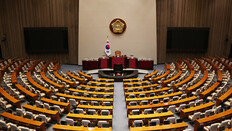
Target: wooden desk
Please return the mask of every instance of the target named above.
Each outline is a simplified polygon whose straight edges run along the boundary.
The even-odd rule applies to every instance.
[[[110,124],[111,126],[112,124],[112,115],[105,116],[103,115],[92,115],[78,114],[68,113],[67,116],[69,118],[71,118],[75,120],[83,120],[81,119],[87,120],[85,119],[90,120],[96,123],[98,122],[96,121],[104,120],[108,121]]]
[[[69,131],[81,131],[85,130],[86,131],[88,130],[91,131],[89,130],[94,131],[111,131],[112,129],[112,127],[107,128],[103,128],[93,127],[95,128],[90,127],[86,127],[82,126],[81,127],[66,125],[61,125],[55,124],[57,125],[53,126],[53,129],[56,131],[64,131],[62,130]]]
[[[17,83],[16,85],[15,83],[15,87],[18,89],[31,99],[35,101],[36,100],[38,99],[38,95],[33,93],[29,91],[21,85]]]
[[[126,102],[129,103],[131,101],[138,101],[147,100],[160,99],[167,97],[179,96],[180,95],[184,93],[180,91],[178,92],[177,92],[169,94],[156,96],[152,97],[138,98],[129,98],[131,99],[127,98],[126,97]]]
[[[132,125],[133,121],[136,120],[141,120],[141,119],[145,122],[143,123],[148,123],[148,121],[149,119],[160,118],[161,122],[164,118],[170,117],[168,116],[173,116],[174,114],[170,111],[163,113],[146,114],[134,115],[128,115],[129,122],[129,126]]]
[[[27,75],[26,73],[28,81],[35,86],[35,87],[43,92],[44,92],[49,96],[53,95],[52,94],[52,90],[50,89],[48,89],[42,86],[34,81],[31,75],[31,72],[27,72]]]
[[[156,69],[155,71],[149,74],[144,76],[144,79],[147,80],[154,75],[158,73],[158,71]]]
[[[129,85],[134,85],[138,84],[151,83],[148,81],[141,81],[137,82],[131,82],[123,83],[123,85],[127,87]]]
[[[191,115],[195,113],[195,112],[202,111],[209,109],[210,109],[216,104],[214,103],[210,101],[210,102],[203,104],[202,104],[199,106],[191,107],[187,109],[181,109],[180,114],[180,118],[182,118],[182,119],[188,116],[189,115]]]
[[[135,90],[143,88],[144,89],[152,87],[155,87],[159,85],[157,84],[152,84],[150,85],[139,86],[131,87],[124,87],[124,90],[132,89]]]
[[[229,90],[224,94],[218,98],[217,97],[216,104],[217,106],[229,98],[230,98],[230,97],[232,94],[232,85]]]
[[[60,93],[56,93],[55,95],[61,97],[69,98],[70,99],[71,98],[79,100],[95,101],[106,101],[113,102],[113,98],[109,99],[103,98],[93,98],[83,97],[79,97],[77,96],[64,94]]]
[[[203,73],[205,73],[203,72],[207,69],[206,68],[199,60],[195,58],[194,60],[199,66],[202,74]]]
[[[82,76],[83,76],[89,80],[92,80],[92,76],[88,75],[81,71],[78,71],[78,73]]]
[[[218,82],[222,82],[222,71],[217,71],[217,80]]]
[[[113,110],[113,106],[100,106],[102,105],[98,106],[86,105],[82,105],[80,104],[76,107],[84,109],[96,109],[100,110],[98,109],[103,110]]]
[[[155,78],[153,78],[153,81],[156,82],[162,78],[166,77],[170,72],[170,70],[166,70],[166,72],[164,74],[159,76]]]
[[[0,88],[0,93],[6,100],[7,98],[7,101],[11,103],[19,108],[20,108],[20,100],[19,100],[15,98],[9,94],[1,87]]]
[[[123,78],[123,82],[127,82],[136,81],[140,81],[141,80],[138,76],[138,78],[124,79]]]
[[[204,77],[203,75],[202,79],[192,86],[189,87],[185,90],[186,94],[190,94],[191,92],[195,90],[203,84],[204,84],[204,83],[207,79],[208,75],[208,71],[204,71]]]
[[[96,78],[101,81],[114,82],[114,79],[101,78]]]
[[[47,75],[46,77],[45,72],[40,72],[41,77],[47,82],[56,87],[59,87],[57,88],[61,91],[64,91],[65,89],[64,85],[62,85],[58,84],[47,78]]]
[[[84,83],[85,80],[84,79],[74,75],[69,71],[65,72],[71,77],[79,81],[80,83]]]
[[[217,121],[221,121],[227,119],[227,118],[231,118],[232,114],[232,109],[228,110],[214,115],[212,116],[211,116],[200,119],[195,120],[194,124],[195,122],[194,130],[196,131],[199,129],[197,128],[202,128],[203,126],[210,125],[212,123],[216,123]]]
[[[90,83],[95,84],[108,85],[114,85],[114,83],[110,82],[103,82],[93,81],[89,81]]]
[[[32,119],[27,119],[23,117],[21,117],[5,112],[4,112],[0,114],[3,118],[4,116],[4,119],[8,119],[7,120],[16,124],[21,124],[21,125],[35,129],[39,131],[45,131],[45,122],[35,121]]]
[[[165,103],[151,104],[145,105],[129,106],[129,105],[127,106],[128,114],[130,114],[130,111],[134,109],[139,109],[141,110],[150,108],[152,109],[161,108],[159,107],[167,108],[172,105],[178,105],[186,103],[190,103],[188,102],[193,101],[197,99],[197,97],[195,96],[191,96],[193,97],[189,97],[185,99],[178,100]]]
[[[103,90],[108,89],[112,89],[113,91],[114,87],[101,87],[95,86],[83,85],[79,85],[79,86],[87,88],[88,86],[88,88],[101,89],[105,89]]]
[[[191,80],[194,76],[195,72],[194,70],[191,70],[191,72],[189,76],[185,79],[182,81],[178,83],[174,84],[172,88],[175,90],[176,90],[176,88],[186,83]]]
[[[217,82],[213,84],[213,85],[203,92],[199,94],[200,98],[201,99],[202,99],[208,96],[214,91],[215,91],[220,84],[220,82]]]
[[[188,127],[188,125],[184,122],[180,123],[172,124],[173,123],[166,125],[162,125],[150,126],[136,127],[130,127],[130,131],[158,131],[163,130],[161,131],[166,130],[173,130],[171,129],[177,130],[181,130]]]
[[[162,82],[162,87],[168,86],[167,85],[167,84],[174,80],[178,79],[182,73],[182,70],[179,70],[177,74],[171,78]]]
[[[43,97],[41,100],[41,101],[52,104],[53,105],[57,105],[63,108],[67,111],[70,112],[70,103],[66,103],[58,101],[52,100],[53,99],[48,99]]]
[[[53,71],[53,74],[59,79],[65,82],[71,86],[71,87],[75,87],[76,83],[69,80],[65,78],[62,77],[62,75],[61,77],[57,71]]]
[[[137,92],[125,92],[126,97],[130,95],[131,94],[136,94],[134,95],[143,94],[149,95],[151,93],[156,93],[164,91],[167,91],[171,89],[167,87],[163,87],[165,88],[159,88],[161,89],[147,91]],[[148,97],[148,96],[147,95],[147,97]]]
[[[83,90],[75,89],[72,88],[68,89],[69,91],[74,92],[85,93],[92,94],[95,95],[93,94],[104,95],[113,95],[113,92],[95,92],[94,90],[94,92]]]
[[[48,110],[45,108],[39,108],[35,106],[28,105],[26,104],[27,105],[23,105],[23,109],[24,107],[26,111],[27,110],[37,114],[43,114],[49,117],[51,117],[51,119],[56,120],[58,123],[59,121],[59,112],[57,111]]]

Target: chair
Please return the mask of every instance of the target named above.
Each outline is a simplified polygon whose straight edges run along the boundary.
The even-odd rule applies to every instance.
[[[23,116],[23,110],[19,108],[16,108],[16,115],[19,116]]]
[[[155,95],[155,93],[150,93],[149,97],[154,97]]]
[[[142,100],[141,103],[143,105],[148,105],[148,100]]]
[[[146,95],[144,94],[139,94],[139,98],[145,98]]]
[[[67,125],[67,121],[65,121],[61,120],[61,125]]]
[[[168,107],[168,111],[170,111],[174,113],[175,113],[175,110],[176,106],[174,105],[172,105]]]
[[[179,96],[174,96],[172,100],[175,101],[179,99]]]
[[[195,102],[194,101],[189,103],[190,107],[194,107],[195,106]]]
[[[177,108],[176,109],[179,113],[180,111],[180,110],[185,108],[186,106],[186,104],[182,104]]]
[[[162,113],[164,108],[160,108],[156,109],[156,112],[158,113]]]
[[[165,103],[169,101],[169,97],[165,97],[163,100],[164,104]]]
[[[44,107],[48,110],[50,110],[50,105],[48,103],[44,103]]]
[[[88,115],[93,115],[97,114],[95,109],[88,109],[87,112]]]
[[[101,115],[105,115],[108,116],[109,114],[109,110],[101,110]]]
[[[76,107],[77,104],[75,99],[69,99],[70,106],[72,107]]]
[[[99,102],[95,101],[91,101],[91,105],[95,106],[99,106]]]
[[[5,130],[7,130],[7,125],[5,121],[1,120],[0,121],[0,129]]]
[[[109,102],[103,102],[103,106],[111,106],[111,103]]]
[[[24,117],[28,119],[33,119],[33,113],[28,111],[28,113],[27,111]]]
[[[137,109],[133,110],[132,111],[132,115],[139,115],[140,113],[141,112]]]
[[[159,103],[159,99],[153,99],[152,102],[154,104],[158,104]]]
[[[88,102],[81,100],[80,103],[82,105],[88,105]]]
[[[144,114],[154,114],[154,111],[151,109],[145,109],[144,112]]]
[[[79,108],[78,108],[74,110],[74,113],[77,114],[84,114],[84,110]]]
[[[137,101],[132,101],[128,104],[131,106],[137,106]]]
[[[150,123],[149,121],[149,126],[155,126],[160,124],[160,119],[151,119]]]
[[[143,125],[143,121],[141,120],[135,120],[134,122],[134,126],[137,127],[142,127]]]
[[[7,124],[9,131],[18,131],[18,129],[17,125],[16,125],[12,123],[9,123]]]
[[[215,123],[209,126],[205,126],[204,129],[204,130],[209,131],[218,131],[218,127],[220,126],[220,123]]]
[[[135,98],[135,94],[129,94],[129,98]]]
[[[169,125],[170,123],[170,121],[166,120],[164,120],[163,123],[165,125]]]
[[[201,112],[197,112],[192,115],[187,117],[191,120],[194,121],[195,121],[195,120],[200,118]]]
[[[74,120],[69,118],[66,118],[67,125],[69,125],[73,126],[74,124]]]
[[[88,120],[82,120],[82,124],[85,128],[86,127],[89,125],[90,121]]]
[[[26,127],[20,126],[17,128],[21,131],[30,131],[32,130]]]
[[[102,125],[107,125],[109,123],[106,121],[98,121],[98,127],[100,128],[104,126]]]
[[[168,116],[167,121],[169,121],[169,122],[174,124],[175,122],[175,117],[169,117]]]

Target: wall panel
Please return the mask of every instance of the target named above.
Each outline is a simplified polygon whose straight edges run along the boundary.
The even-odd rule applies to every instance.
[[[184,58],[188,57],[191,58],[205,56],[209,56],[226,55],[225,50],[229,43],[225,41],[228,36],[228,31],[230,23],[231,4],[231,0],[157,0],[157,34],[158,58],[158,63],[168,62],[173,61],[179,58]],[[210,33],[208,50],[206,54],[174,53],[166,53],[167,27],[210,27]]]
[[[78,11],[79,7],[79,0],[1,0],[0,8],[2,8],[4,13],[0,17],[0,21],[4,23],[4,30],[3,32],[7,34],[7,41],[2,44],[4,45],[3,52],[3,57],[24,57],[48,59],[54,59],[58,60],[62,63],[77,64],[78,60],[78,21],[79,15]],[[69,54],[27,54],[25,50],[23,28],[25,27],[68,27],[69,49]]]

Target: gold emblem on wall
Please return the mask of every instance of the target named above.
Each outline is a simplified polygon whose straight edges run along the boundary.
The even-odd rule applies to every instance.
[[[109,27],[110,27],[111,32],[115,34],[120,34],[124,33],[126,29],[126,25],[125,21],[119,18],[116,18],[112,20]]]

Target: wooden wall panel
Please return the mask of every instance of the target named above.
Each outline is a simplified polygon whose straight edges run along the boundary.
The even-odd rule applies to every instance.
[[[228,42],[225,41],[228,36],[229,32],[228,28],[231,22],[230,18],[231,8],[231,0],[157,0],[157,34],[158,58],[158,63],[161,63],[174,61],[179,58],[184,58],[188,57],[191,58],[204,56],[208,56],[227,55],[225,51],[226,47],[228,46]],[[166,53],[167,27],[210,27],[210,33],[208,50],[206,54],[201,54],[179,53]]]
[[[79,0],[1,0],[0,8],[2,8],[4,13],[0,17],[0,21],[4,23],[4,33],[7,34],[7,41],[2,44],[4,45],[3,52],[3,57],[25,57],[47,59],[56,59],[62,63],[77,64],[78,60],[78,32],[79,4]],[[69,49],[69,54],[38,54],[34,55],[26,53],[24,43],[24,39],[23,28],[26,27],[68,27]]]

